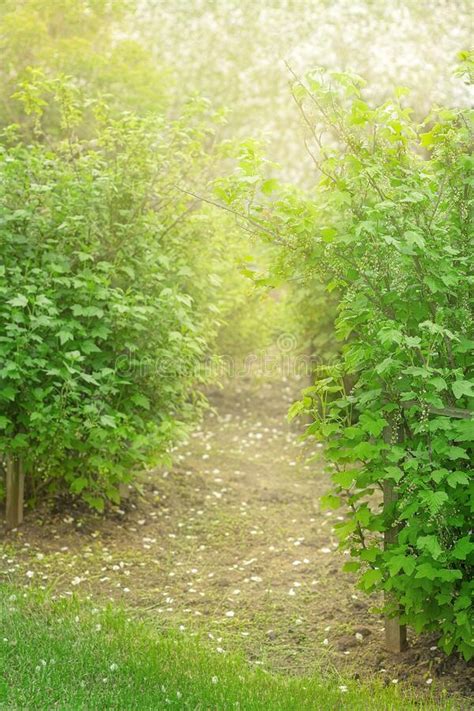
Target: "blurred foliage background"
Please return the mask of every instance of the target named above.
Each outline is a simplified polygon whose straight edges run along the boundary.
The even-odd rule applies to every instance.
[[[291,79],[286,62],[300,75],[317,64],[331,70],[357,72],[368,82],[367,97],[381,103],[390,96],[395,86],[405,85],[411,89],[410,101],[419,119],[425,115],[433,103],[465,106],[472,98],[468,88],[452,78],[451,69],[455,66],[457,53],[471,45],[474,25],[472,3],[468,0],[289,0],[174,0],[170,2],[143,0],[137,6],[135,36],[148,45],[157,62],[173,68],[174,94],[178,101],[183,92],[200,91],[214,102],[231,108],[228,118],[228,135],[264,135],[269,142],[269,157],[283,163],[290,179],[306,183],[313,165],[302,149],[293,126],[300,121],[296,107],[292,105],[288,86]]]
[[[409,86],[416,119],[424,117],[433,103],[463,107],[472,100],[469,86],[451,76],[458,51],[468,48],[472,33],[472,6],[469,0],[357,0],[208,0],[0,0],[0,126],[18,124],[25,139],[35,133],[35,101],[42,111],[42,129],[50,141],[60,134],[59,118],[49,95],[31,95],[29,113],[15,97],[24,81],[31,87],[32,73],[40,71],[50,80],[62,75],[70,77],[76,90],[83,95],[82,112],[90,102],[89,118],[80,125],[80,138],[94,138],[95,123],[92,102],[102,100],[113,115],[128,111],[141,115],[156,113],[172,119],[180,116],[189,97],[204,96],[212,108],[221,112],[213,140],[229,139],[234,142],[251,135],[265,143],[266,172],[305,187],[314,184],[314,165],[304,146],[305,128],[290,93],[291,69],[299,75],[318,64],[328,69],[357,72],[367,80],[366,97],[381,103],[397,85]],[[213,216],[213,237],[203,223],[201,247],[193,247],[193,259],[206,271],[206,260],[226,265],[221,276],[226,285],[214,306],[221,325],[217,338],[219,352],[242,355],[267,346],[283,328],[295,331],[304,346],[331,355],[336,349],[332,334],[333,307],[315,285],[285,286],[285,292],[272,299],[268,284],[255,290],[248,275],[266,273],[272,246],[257,244],[252,235],[235,228],[235,219],[228,215]],[[186,186],[201,195],[206,191],[201,176],[201,185],[188,181]],[[211,180],[218,166],[207,167],[207,177]],[[291,310],[282,316],[283,307]]]
[[[29,66],[73,75],[78,83],[108,97],[118,108],[144,112],[162,109],[175,110],[188,97],[197,92],[227,110],[226,136],[263,136],[269,142],[268,157],[283,163],[289,178],[305,182],[312,167],[293,128],[300,118],[290,99],[288,63],[299,75],[318,64],[332,70],[357,72],[368,81],[367,98],[380,102],[388,97],[395,86],[405,85],[411,89],[410,102],[420,119],[434,102],[463,107],[473,100],[469,88],[451,76],[457,53],[472,44],[473,16],[471,0],[394,0],[388,3],[372,0],[248,0],[77,0],[1,0],[0,5],[1,96],[0,121],[10,123],[19,117],[8,97]]]

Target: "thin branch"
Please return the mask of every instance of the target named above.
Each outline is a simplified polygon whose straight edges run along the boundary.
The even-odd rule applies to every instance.
[[[195,201],[185,210],[172,221],[165,229],[160,235],[160,239],[164,237],[167,234],[190,213],[197,207],[197,201]]]
[[[271,230],[265,227],[251,217],[218,202],[197,194],[191,191],[185,189],[177,185],[173,186],[179,191],[198,200],[228,212],[239,218],[244,220],[255,227],[259,231],[265,233],[278,243],[290,249],[295,249],[295,247],[281,238],[281,237]]]

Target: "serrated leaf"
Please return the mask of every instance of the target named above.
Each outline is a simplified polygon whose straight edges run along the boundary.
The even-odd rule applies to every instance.
[[[363,549],[360,553],[361,560],[371,563],[375,562],[380,554],[380,549],[373,547]]]
[[[456,380],[452,385],[452,390],[456,398],[459,399],[463,397],[474,397],[474,383],[466,380]]]
[[[375,437],[379,437],[388,423],[384,418],[380,417],[374,416],[368,413],[364,413],[360,416],[359,421],[364,431],[368,432],[370,434]]]
[[[265,195],[269,195],[270,194],[277,189],[279,185],[279,181],[276,179],[266,179],[262,184],[262,188],[261,186],[262,191]]]
[[[391,575],[397,575],[402,569],[406,575],[411,575],[416,567],[416,562],[415,558],[409,556],[401,555],[396,555],[390,558],[388,565]]]
[[[60,341],[61,345],[63,345],[74,338],[72,334],[68,331],[62,330],[56,334]]]
[[[132,402],[140,407],[145,408],[143,409],[149,410],[150,408],[150,401],[145,395],[138,393],[132,397]]]
[[[18,391],[14,388],[11,386],[6,386],[0,390],[0,397],[2,400],[13,401],[15,400],[15,397]]]
[[[89,484],[89,482],[87,478],[83,477],[79,477],[75,479],[74,479],[70,485],[70,489],[72,493],[80,494]]]
[[[100,422],[103,426],[108,427],[115,429],[117,426],[117,424],[115,420],[112,416],[108,415],[102,415],[100,418]]]
[[[379,569],[370,569],[363,574],[360,581],[361,586],[366,590],[369,590],[382,581],[383,577],[382,571]]]
[[[474,550],[474,542],[471,541],[470,536],[466,536],[458,540],[451,552],[451,556],[459,560],[465,560]]]
[[[418,539],[417,544],[420,550],[426,551],[430,553],[432,557],[436,560],[442,555],[443,551],[435,535],[428,535],[426,536],[420,536]]]
[[[23,308],[28,305],[28,301],[27,297],[21,294],[18,294],[18,295],[8,301],[7,303],[14,307],[18,307]]]
[[[388,466],[384,468],[388,478],[398,483],[404,475],[404,471],[399,467],[393,466]]]
[[[414,578],[421,579],[425,578],[431,580],[435,580],[438,574],[438,570],[429,563],[425,562],[417,566],[417,570]]]
[[[343,571],[346,572],[357,572],[360,568],[361,564],[359,562],[355,561],[349,561],[343,564]]]
[[[428,507],[432,515],[437,514],[449,499],[449,497],[447,493],[443,491],[423,491],[420,495],[423,499],[425,503]]]
[[[461,471],[454,471],[447,476],[447,482],[450,486],[454,488],[459,485],[462,486],[469,486],[469,478],[467,474]]]
[[[338,509],[341,505],[341,501],[339,497],[333,494],[329,493],[330,494],[323,495],[320,499],[321,510],[330,509]]]
[[[332,475],[332,480],[343,488],[350,488],[354,481],[355,472],[350,470],[343,471],[337,472]]]

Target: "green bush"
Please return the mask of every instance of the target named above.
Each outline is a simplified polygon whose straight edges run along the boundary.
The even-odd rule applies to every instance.
[[[246,292],[247,280],[234,268],[249,247],[228,215],[221,215],[191,192],[201,193],[222,160],[218,132],[223,118],[199,98],[168,106],[167,91],[169,76],[138,43],[126,38],[125,26],[134,3],[55,0],[6,1],[0,10],[0,31],[5,62],[0,69],[0,87],[6,99],[1,108],[0,195],[0,449],[3,458],[21,459],[26,467],[28,496],[65,489],[101,511],[107,499],[118,501],[119,483],[131,481],[134,469],[168,458],[169,446],[204,402],[198,385],[215,372],[211,367],[220,348],[217,340],[231,314],[231,300]]]
[[[402,618],[420,630],[440,631],[442,647],[448,652],[456,648],[468,659],[473,655],[472,608],[474,545],[470,538],[473,505],[470,472],[473,450],[473,406],[472,275],[472,130],[467,112],[440,110],[421,126],[414,125],[398,99],[374,110],[362,100],[358,78],[334,76],[335,88],[318,74],[310,79],[309,88],[295,87],[304,103],[308,95],[344,146],[342,153],[329,151],[322,158],[323,176],[316,199],[321,215],[313,246],[341,297],[336,329],[344,342],[343,371],[355,377],[355,386],[347,391],[333,372],[306,393],[315,404],[316,423],[309,430],[327,440],[326,455],[333,464],[334,492],[325,500],[330,507],[349,506],[350,519],[338,525],[338,532],[359,562],[347,567],[362,570],[361,584],[366,590],[381,589],[391,593],[402,609]],[[378,543],[378,532],[397,527],[398,539],[383,550]],[[397,499],[381,508],[373,492],[391,487]],[[336,393],[336,400],[326,400],[329,393]]]
[[[37,72],[30,83],[24,83],[18,97],[35,117],[35,140],[26,145],[17,138],[15,126],[6,130],[0,156],[1,269],[0,274],[0,450],[5,456],[23,460],[32,494],[38,487],[67,488],[101,511],[105,498],[118,501],[118,484],[131,478],[134,467],[146,465],[165,455],[169,444],[200,399],[195,386],[206,375],[202,368],[218,325],[215,313],[207,308],[219,289],[203,273],[194,272],[193,255],[209,218],[199,212],[199,206],[175,187],[185,174],[195,179],[205,170],[208,159],[204,145],[211,135],[212,120],[202,102],[191,102],[182,117],[170,121],[161,116],[141,118],[128,114],[112,119],[104,102],[95,103],[96,132],[94,140],[78,138],[84,117],[81,95],[67,79],[47,80]],[[42,105],[30,99],[47,93],[53,99],[62,133],[54,144],[42,127]]]
[[[357,559],[346,567],[361,571],[361,587],[388,592],[387,612],[396,613],[401,605],[402,619],[420,630],[439,631],[442,646],[448,653],[457,648],[467,659],[473,655],[472,608],[474,545],[471,539],[472,525],[473,385],[472,234],[472,112],[439,108],[419,127],[410,118],[410,110],[401,103],[405,90],[397,90],[396,98],[375,109],[364,102],[360,77],[314,71],[304,82],[296,80],[293,91],[307,129],[311,152],[321,177],[315,192],[308,195],[285,189],[270,204],[262,202],[263,184],[257,177],[251,191],[241,172],[229,181],[229,200],[252,205],[250,214],[264,233],[283,247],[278,269],[296,274],[307,289],[316,276],[339,301],[336,329],[343,346],[341,362],[319,370],[318,379],[291,412],[309,411],[315,420],[307,432],[325,441],[334,488],[323,503],[332,508],[346,507],[347,519],[336,526],[341,540]],[[392,528],[399,532],[396,541],[381,547],[381,533]],[[383,507],[381,491],[395,500]]]

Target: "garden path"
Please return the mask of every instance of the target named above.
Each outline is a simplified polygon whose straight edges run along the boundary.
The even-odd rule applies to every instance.
[[[339,511],[321,512],[318,499],[329,485],[318,446],[311,451],[300,441],[301,427],[286,422],[286,412],[302,384],[281,378],[242,377],[209,394],[212,407],[189,439],[176,450],[173,468],[148,472],[141,483],[141,492],[103,518],[75,507],[66,512],[63,505],[29,514],[24,527],[8,535],[0,565],[0,574],[10,582],[47,587],[55,596],[84,595],[99,600],[121,600],[135,613],[149,617],[161,627],[176,626],[186,634],[198,634],[223,653],[239,649],[253,663],[275,671],[300,674],[315,671],[348,673],[365,678],[376,675],[386,683],[411,683],[425,689],[467,690],[467,666],[455,660],[445,661],[430,639],[415,640],[408,652],[399,657],[385,653],[383,646],[383,620],[368,609],[375,602],[356,589],[353,577],[341,571],[345,557],[338,550],[333,525],[340,517]]]

